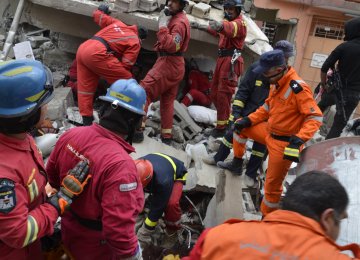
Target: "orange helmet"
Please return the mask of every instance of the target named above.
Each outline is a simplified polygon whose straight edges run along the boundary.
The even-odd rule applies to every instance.
[[[146,187],[151,180],[153,176],[153,167],[150,161],[143,159],[138,159],[134,161],[136,162],[135,163],[137,170],[139,176],[143,187]]]

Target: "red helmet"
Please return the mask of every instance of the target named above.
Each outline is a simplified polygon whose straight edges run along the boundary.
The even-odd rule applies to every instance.
[[[137,170],[139,176],[143,187],[146,187],[151,180],[153,176],[153,167],[150,161],[143,159],[138,159],[134,161],[136,162],[135,163]]]

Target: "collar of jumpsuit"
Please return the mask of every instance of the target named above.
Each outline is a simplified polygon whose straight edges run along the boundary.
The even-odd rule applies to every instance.
[[[11,137],[8,136],[0,133],[0,143],[1,143],[16,150],[29,151],[33,150],[31,148],[30,137],[28,134],[25,139],[22,140]]]
[[[296,71],[290,66],[288,66],[288,70],[286,74],[284,74],[284,76],[275,84],[276,88],[276,91],[278,91],[285,87],[288,87],[284,85],[286,84],[284,83],[289,82],[289,77],[290,79],[295,72],[296,74]]]

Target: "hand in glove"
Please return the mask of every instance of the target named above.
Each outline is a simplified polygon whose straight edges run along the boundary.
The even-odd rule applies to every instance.
[[[144,222],[143,224],[139,229],[137,233],[138,240],[142,249],[143,249],[149,245],[151,245],[152,239],[151,237],[155,230],[154,228],[147,227],[147,226]]]
[[[110,9],[109,11],[109,6],[106,4],[100,4],[98,8],[98,10],[102,11],[103,12],[108,15],[112,14],[111,13]]]
[[[299,162],[300,150],[301,145],[305,144],[304,143],[304,141],[298,137],[294,135],[290,137],[289,141],[289,145],[285,147],[283,159],[286,159],[295,162]]]
[[[223,29],[223,24],[224,23],[213,20],[210,20],[209,23],[209,27],[213,30],[218,31],[216,32],[221,32]]]
[[[166,16],[164,12],[164,10],[162,10],[159,15],[158,21],[159,25],[159,29],[163,27],[167,27],[169,22],[172,17],[173,16]]]
[[[84,161],[80,161],[73,169],[69,171],[68,175],[63,179],[61,187],[59,192],[58,192],[50,198],[48,202],[52,205],[58,210],[59,214],[63,214],[70,205],[72,203],[72,199],[79,195],[83,190],[84,187],[92,176],[88,174],[89,170],[88,164]]]
[[[195,29],[204,30],[202,31],[207,31],[208,25],[204,25],[194,21],[192,22],[190,22],[190,27]]]
[[[243,117],[245,118],[238,119],[234,124],[234,130],[237,134],[241,134],[240,133],[243,129],[251,126],[251,120],[247,117]]]
[[[238,118],[239,120],[240,114],[238,111],[234,111],[234,108],[233,111],[229,118],[228,123],[228,130],[229,130],[233,131],[230,129],[233,129],[234,122],[237,121]]]

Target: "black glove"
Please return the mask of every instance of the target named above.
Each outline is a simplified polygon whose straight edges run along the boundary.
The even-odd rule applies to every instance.
[[[88,174],[89,170],[88,163],[84,161],[80,161],[74,168],[70,170],[67,176],[63,179],[61,187],[59,192],[49,198],[48,202],[57,209],[60,215],[64,213],[67,208],[69,207],[72,202],[72,199],[81,194],[85,185],[86,185],[91,175]]]
[[[92,125],[92,121],[93,123],[94,117],[92,116],[82,116],[83,121],[83,125],[85,126],[89,126]]]
[[[233,109],[233,111],[229,118],[228,123],[228,130],[231,130],[232,132],[234,122],[238,119],[240,118],[240,113],[237,112],[239,111],[234,111]]]
[[[240,133],[244,128],[246,128],[250,127],[252,123],[251,124],[251,120],[247,117],[245,117],[240,119],[239,119],[235,121],[234,126],[234,130],[237,134],[241,134]]]
[[[102,11],[103,12],[108,15],[112,14],[111,13],[109,9],[109,6],[106,4],[100,4],[98,8],[98,10]]]
[[[304,141],[298,137],[294,135],[292,136],[291,136],[289,140],[289,144],[284,150],[284,154],[283,159],[289,160],[295,162],[299,162],[300,152],[300,148],[304,143]]]

